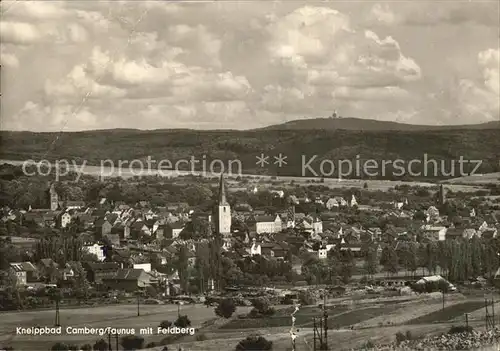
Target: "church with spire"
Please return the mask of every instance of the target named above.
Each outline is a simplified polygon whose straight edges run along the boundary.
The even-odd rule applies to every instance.
[[[231,232],[231,226],[232,222],[231,217],[231,209],[226,196],[226,188],[224,178],[224,174],[221,174],[219,188],[219,193],[217,206],[216,206],[214,215],[215,223],[215,228],[218,234],[226,238]]]

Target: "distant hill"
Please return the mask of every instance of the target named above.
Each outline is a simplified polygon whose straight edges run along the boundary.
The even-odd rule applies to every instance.
[[[381,121],[369,119],[353,118],[315,118],[311,119],[296,120],[281,124],[273,125],[258,129],[257,130],[334,130],[378,131],[426,131],[449,130],[495,129],[500,127],[500,121],[495,121],[481,124],[461,125],[430,126],[426,125],[415,125],[386,121]]]

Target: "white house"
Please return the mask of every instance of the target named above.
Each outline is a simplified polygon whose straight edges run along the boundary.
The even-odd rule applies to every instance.
[[[358,203],[354,195],[352,195],[350,203],[350,206],[353,207],[358,205]]]
[[[447,238],[446,237],[447,228],[443,226],[424,225],[420,228],[426,236],[430,239],[438,241],[443,241]]]
[[[326,207],[329,211],[330,210],[335,207],[336,208],[340,207],[338,201],[334,198],[330,198],[326,203]]]
[[[61,228],[65,228],[70,224],[72,217],[68,212],[66,212],[62,214],[60,218],[60,224]]]
[[[103,246],[96,243],[92,245],[84,245],[83,247],[84,251],[85,249],[88,253],[96,255],[99,261],[104,261],[105,258],[103,250]]]
[[[316,217],[313,222],[312,225],[313,232],[316,234],[322,234],[323,232],[323,225],[321,219],[318,217]]]
[[[252,245],[250,249],[250,254],[251,256],[256,255],[261,255],[262,253],[261,249],[261,245],[255,241],[257,240],[255,239],[253,239],[253,241]]]
[[[141,264],[135,264],[133,265],[133,269],[141,269],[145,271],[147,273],[151,272],[151,263],[143,263]]]
[[[326,246],[322,246],[318,251],[318,258],[321,259],[327,259],[328,255],[328,250]]]
[[[283,198],[285,194],[284,191],[280,190],[271,190],[270,192],[275,195],[279,197],[279,198]]]
[[[255,219],[254,223],[255,227],[255,232],[259,234],[264,233],[276,233],[281,231],[282,229],[282,222],[280,216],[276,215],[277,216],[256,216]]]

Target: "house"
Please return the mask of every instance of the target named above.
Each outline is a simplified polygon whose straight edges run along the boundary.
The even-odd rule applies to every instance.
[[[103,284],[109,288],[129,292],[134,292],[139,290],[156,284],[158,280],[150,274],[146,272],[142,269],[134,269],[128,268],[126,269],[118,269],[113,275],[103,278]]]
[[[350,206],[353,207],[358,206],[358,203],[354,195],[352,195],[350,203]]]
[[[83,266],[87,273],[87,278],[89,282],[101,284],[103,279],[114,275],[120,267],[119,263],[109,262],[103,262],[99,263],[91,262],[83,262]]]
[[[105,257],[103,249],[104,249],[104,246],[97,243],[93,243],[95,244],[88,244],[83,246],[83,250],[84,250],[89,253],[95,255],[100,262],[104,261]]]
[[[420,229],[422,230],[422,234],[423,238],[424,238],[431,241],[444,241],[446,238],[447,228],[443,226],[423,225]]]
[[[313,220],[312,224],[313,232],[317,234],[322,234],[323,232],[323,224],[320,218],[316,216]]]
[[[283,198],[285,194],[283,190],[270,190],[270,193],[274,195],[276,197]]]
[[[249,251],[251,252],[249,252],[251,256],[258,255],[262,255],[261,245],[258,243],[257,243],[256,239],[253,239],[253,242],[251,247]]]
[[[131,236],[134,238],[138,238],[142,236],[142,235],[146,235],[150,236],[151,235],[151,231],[146,224],[146,223],[141,220],[138,220],[131,224],[130,229]]]
[[[68,210],[75,209],[80,209],[85,207],[86,205],[84,201],[64,201],[62,207]]]
[[[133,266],[133,269],[141,269],[145,271],[146,273],[150,273],[151,271],[151,263],[142,263],[138,264],[134,264]]]
[[[318,250],[318,258],[321,259],[327,259],[328,257],[328,250],[327,246],[322,245]]]
[[[250,226],[252,231],[254,231],[259,234],[264,233],[276,233],[282,231],[282,222],[280,217],[277,215],[275,216],[255,216],[253,220],[250,221]]]
[[[176,223],[170,223],[165,225],[164,228],[164,237],[162,238],[171,239],[175,239],[179,237],[180,233],[184,230],[185,226],[183,223],[179,222],[174,222]]]
[[[10,268],[14,273],[16,277],[16,284],[19,286],[24,286],[30,283],[36,282],[38,279],[38,271],[36,267],[30,262],[22,262],[18,263],[10,263]]]
[[[331,210],[333,208],[338,208],[340,205],[336,199],[335,198],[331,198],[327,200],[326,205],[325,205],[328,210]]]
[[[61,228],[65,228],[71,223],[72,217],[70,213],[67,212],[63,212],[59,217],[59,227]]]
[[[96,233],[99,237],[102,237],[108,234],[110,234],[113,227],[111,223],[109,223],[106,219],[102,218],[100,218],[96,220],[94,224]]]

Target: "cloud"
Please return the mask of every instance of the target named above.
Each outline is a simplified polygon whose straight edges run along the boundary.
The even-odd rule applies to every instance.
[[[500,25],[498,17],[500,3],[493,1],[472,1],[466,2],[462,1],[456,2],[448,1],[450,2],[442,2],[437,5],[433,2],[424,2],[378,3],[372,6],[366,17],[366,21],[371,24],[375,24],[392,26],[397,25],[427,26],[430,25],[435,26],[445,24],[460,25],[469,24],[496,27]]]
[[[3,43],[17,44],[22,45],[26,45],[36,43],[41,37],[36,27],[28,23],[18,22],[4,21],[0,23],[0,37]]]
[[[448,123],[481,122],[498,116],[498,52],[490,34],[494,28],[471,26],[466,36],[455,42],[446,35],[451,23],[477,22],[486,12],[455,4],[435,4],[432,11],[427,3],[334,4],[328,3],[316,6],[292,2],[252,4],[227,2],[196,4],[151,1],[143,2],[68,1],[48,2],[21,2],[6,13],[1,24],[2,64],[15,69],[6,69],[4,78],[11,81],[3,97],[4,126],[15,129],[58,130],[66,123],[67,130],[122,127],[137,128],[253,128],[299,118],[324,117],[336,110],[343,116],[422,123]],[[436,35],[431,42],[420,40],[418,23],[433,23]],[[456,67],[440,63],[444,57],[455,63]],[[456,81],[449,80],[457,73]]]
[[[265,108],[275,111],[280,108],[290,111],[302,112],[323,106],[327,110],[338,104],[342,104],[347,100],[393,100],[407,95],[404,87],[405,83],[420,80],[421,70],[418,64],[411,58],[404,56],[397,41],[391,37],[382,39],[373,31],[358,31],[352,27],[348,17],[333,9],[318,7],[302,7],[283,17],[274,21],[266,28],[271,37],[267,44],[267,50],[274,77],[281,82],[281,86],[274,84],[266,87],[262,101]]]
[[[0,48],[0,61],[2,66],[5,66],[11,68],[15,68],[19,67],[19,60],[15,54],[7,52],[5,45],[1,45]]]
[[[479,64],[482,69],[484,79],[484,83],[487,88],[495,94],[500,95],[500,49],[490,49],[483,51],[478,54],[478,60]]]
[[[4,120],[2,124],[2,129],[15,130],[25,130],[27,125],[31,126],[30,130],[70,131],[98,129],[100,124],[97,116],[90,112],[87,106],[77,110],[71,105],[44,105],[30,101],[28,101],[20,111],[14,116],[16,118]]]

